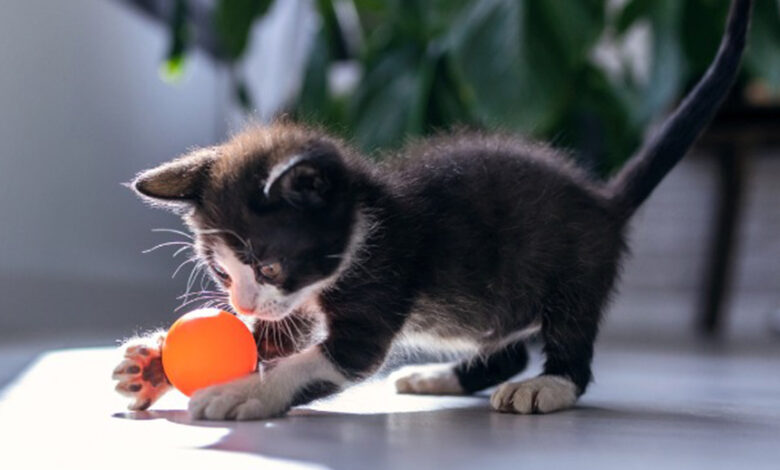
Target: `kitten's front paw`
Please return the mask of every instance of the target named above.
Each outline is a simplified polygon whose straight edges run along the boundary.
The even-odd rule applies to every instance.
[[[128,342],[122,346],[124,353],[123,359],[113,372],[112,379],[119,381],[115,388],[118,393],[129,396],[132,400],[127,407],[131,410],[145,410],[161,396],[170,389],[170,385],[163,371],[161,355],[161,347],[164,336],[160,334],[152,337],[139,338]]]
[[[455,373],[451,364],[431,364],[433,365],[413,366],[407,367],[401,370],[397,375],[399,376],[395,381],[395,386],[398,393],[409,394],[454,395],[459,395],[465,393]]]
[[[190,400],[188,408],[190,415],[193,419],[220,420],[251,420],[262,419],[280,415],[286,411],[287,407],[277,402],[273,396],[264,397],[261,390],[261,377],[256,374],[249,377],[224,384],[212,386],[195,392]]]
[[[505,383],[498,387],[491,397],[491,407],[497,411],[523,414],[542,413],[548,413],[573,406],[577,399],[577,388],[571,381],[563,377],[548,375],[543,375],[535,378],[519,382]]]

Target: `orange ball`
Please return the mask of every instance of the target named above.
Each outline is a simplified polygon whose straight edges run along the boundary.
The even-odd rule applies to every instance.
[[[246,375],[256,370],[258,357],[256,345],[252,334],[243,322],[230,313],[213,308],[192,311],[179,318],[169,329],[162,348],[162,360],[165,373],[172,384],[185,395],[190,396],[197,390],[205,387],[230,381]]]

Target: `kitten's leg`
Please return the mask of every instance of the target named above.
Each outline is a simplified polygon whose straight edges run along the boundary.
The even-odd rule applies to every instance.
[[[517,341],[489,355],[485,358],[476,358],[470,361],[461,362],[456,366],[455,371],[461,385],[467,393],[473,393],[499,384],[522,372],[527,366],[530,359],[524,341]]]
[[[461,385],[455,372],[456,365],[452,363],[437,363],[433,364],[428,364],[407,366],[394,373],[392,377],[397,392],[403,394],[451,395],[461,395],[466,393]]]
[[[333,393],[345,386],[349,380],[326,357],[318,345],[304,351],[281,359],[271,368],[235,381],[197,391],[191,398],[188,409],[193,419],[226,420],[246,420],[267,418],[283,414],[291,407],[303,402]]]
[[[400,324],[388,331],[386,323],[378,322],[369,315],[356,320],[348,319],[329,326],[330,335],[323,343],[279,360],[269,369],[229,383],[210,387],[196,392],[190,400],[189,409],[191,416],[196,419],[224,420],[229,419],[243,420],[260,419],[281,415],[291,408],[334,393],[357,381],[361,380],[376,370],[384,360],[395,332],[400,328]]]
[[[493,386],[505,381],[524,370],[528,362],[528,355],[525,345],[521,340],[494,352],[463,361],[457,364],[438,364],[405,368],[400,378],[395,381],[396,388],[399,393],[424,394],[470,394]]]
[[[150,333],[146,335],[128,340],[120,347],[123,352],[123,358],[118,366],[113,370],[112,379],[117,380],[116,391],[131,398],[128,408],[132,410],[142,410],[146,409],[170,389],[171,385],[164,373],[162,365],[161,349],[165,336],[165,332],[161,330]]]
[[[588,310],[573,311],[562,308],[557,312],[543,318],[542,333],[545,344],[544,350],[546,358],[543,374],[538,377],[518,382],[504,383],[491,396],[491,407],[497,411],[525,414],[538,413],[547,413],[571,407],[585,390],[591,379],[591,362],[598,321]]]

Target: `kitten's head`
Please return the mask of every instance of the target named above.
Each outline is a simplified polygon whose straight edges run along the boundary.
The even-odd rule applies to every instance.
[[[313,131],[288,125],[253,128],[216,147],[198,150],[151,170],[141,173],[133,183],[133,188],[148,201],[183,212],[185,220],[195,235],[197,253],[210,267],[213,278],[229,292],[231,304],[238,313],[256,315],[267,320],[280,320],[305,303],[334,280],[343,260],[349,256],[350,242],[356,218],[352,188],[355,178],[345,161],[346,151],[339,143]]]

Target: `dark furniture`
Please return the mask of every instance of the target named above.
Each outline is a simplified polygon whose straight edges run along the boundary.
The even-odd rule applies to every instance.
[[[704,336],[715,337],[721,332],[735,265],[735,251],[748,175],[746,167],[751,156],[755,151],[763,148],[780,146],[780,106],[770,106],[726,105],[702,137],[699,147],[717,159],[719,179],[716,211],[710,232],[709,255],[706,264],[696,321],[697,330]]]

